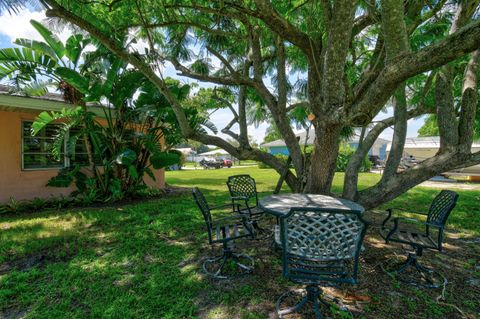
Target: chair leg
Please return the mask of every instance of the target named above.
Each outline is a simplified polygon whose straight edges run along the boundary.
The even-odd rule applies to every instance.
[[[409,253],[406,261],[397,269],[393,271],[395,274],[399,275],[398,278],[402,282],[418,286],[422,286],[428,288],[438,288],[448,283],[447,279],[440,275],[436,271],[421,264],[417,259],[423,255],[423,247],[417,247],[414,253]],[[404,276],[401,275],[406,272],[409,268],[413,268],[420,276],[420,280],[410,280]],[[442,283],[438,278],[444,278]],[[433,277],[437,277],[437,280],[435,278]]]
[[[223,255],[210,258],[208,258],[205,260],[202,266],[205,273],[210,276],[217,279],[226,279],[233,276],[226,273],[229,269],[225,268],[231,268],[230,265],[234,265],[236,269],[239,273],[239,275],[247,274],[252,272],[254,267],[254,262],[253,258],[247,255],[243,254],[234,253],[231,248],[224,244]],[[232,264],[228,263],[232,262]]]
[[[296,293],[298,293],[298,291],[289,291],[280,296],[276,303],[276,308],[277,314],[279,318],[283,318],[284,315],[290,314],[296,312],[298,312],[308,301],[309,300],[307,295],[303,296],[300,301],[291,307],[286,307],[288,308],[281,309],[281,304],[289,297]],[[322,318],[321,316],[319,317],[317,315],[317,318]]]
[[[276,303],[276,307],[277,315],[281,318],[285,315],[297,312],[304,307],[307,303],[311,303],[316,319],[322,319],[323,317],[321,312],[321,308],[320,304],[324,306],[324,309],[330,312],[335,311],[331,309],[334,309],[349,314],[349,318],[353,318],[353,315],[346,309],[341,305],[330,303],[323,299],[322,296],[324,295],[322,289],[317,286],[312,284],[307,286],[304,290],[300,290],[290,291],[285,293],[278,299]],[[295,304],[293,306],[282,308],[282,304],[286,301],[288,297],[294,296],[296,294],[303,297]],[[336,300],[331,300],[334,302]]]
[[[252,225],[256,232],[254,238],[258,240],[265,240],[273,237],[273,231],[269,229],[266,229],[260,226],[259,224],[259,220],[257,219],[251,219],[251,221]]]

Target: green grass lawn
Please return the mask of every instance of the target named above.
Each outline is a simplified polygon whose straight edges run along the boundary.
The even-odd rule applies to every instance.
[[[256,258],[257,266],[253,274],[239,281],[214,282],[203,276],[199,268],[201,258],[212,253],[208,245],[202,217],[188,194],[106,208],[91,208],[56,211],[52,210],[16,216],[0,216],[0,318],[257,318],[269,318],[279,294],[293,286],[281,278],[281,261],[264,242],[249,242],[239,244]],[[434,301],[439,292],[427,292],[399,285],[375,267],[379,259],[391,254],[391,248],[381,248],[373,236],[366,249],[376,254],[366,255],[358,290],[371,297],[372,302],[363,307],[363,318],[456,318],[453,307],[438,305]],[[260,196],[265,196],[274,189],[278,176],[270,169],[232,169],[167,172],[167,182],[172,185],[190,187],[197,186],[206,191],[207,199],[217,204],[228,199],[225,181],[230,174],[250,173],[257,181]],[[479,296],[465,288],[467,278],[480,278],[478,244],[469,246],[468,252],[459,248],[460,242],[453,242],[447,252],[449,266],[455,275],[447,290],[447,300],[470,314],[480,309]],[[460,191],[460,200],[449,221],[449,225],[455,236],[468,240],[480,234],[479,192]],[[394,206],[413,207],[417,210],[426,208],[438,190],[423,188],[415,188],[395,201]],[[367,187],[379,177],[373,174],[363,174],[360,179],[362,187]],[[342,177],[340,173],[335,179],[335,192],[340,192]],[[401,248],[395,254],[402,255]]]

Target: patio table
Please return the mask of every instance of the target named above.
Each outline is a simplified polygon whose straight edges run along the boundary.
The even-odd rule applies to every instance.
[[[271,214],[278,217],[288,214],[292,207],[314,207],[327,208],[351,210],[356,210],[362,213],[365,211],[364,207],[354,202],[344,199],[335,198],[330,196],[315,194],[304,194],[293,193],[289,194],[272,195],[262,198],[259,202],[259,207],[263,209],[267,213]]]

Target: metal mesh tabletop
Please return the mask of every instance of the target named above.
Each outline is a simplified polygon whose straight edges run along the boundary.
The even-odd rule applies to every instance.
[[[314,207],[338,209],[353,210],[364,212],[364,208],[360,205],[354,202],[348,200],[336,198],[330,196],[314,194],[283,194],[279,195],[273,195],[262,198],[259,202],[259,206],[266,212],[276,216],[287,215],[292,207]]]

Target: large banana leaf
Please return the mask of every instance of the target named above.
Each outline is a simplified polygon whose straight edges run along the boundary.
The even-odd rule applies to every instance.
[[[57,60],[57,57],[55,51],[47,44],[43,42],[29,39],[22,38],[18,38],[13,42],[16,44],[23,47],[31,49],[37,52],[41,52],[44,54],[49,55],[52,59]]]
[[[77,34],[69,37],[66,42],[65,49],[65,54],[66,56],[75,67],[78,63],[82,52],[85,47],[91,42],[89,39],[85,39],[82,34]]]
[[[128,72],[124,74],[118,79],[114,85],[114,88],[111,95],[109,97],[110,101],[115,107],[119,107],[124,103],[126,99],[132,98],[134,94],[142,84],[145,78],[143,74],[137,71],[131,71],[133,72]]]
[[[36,72],[43,68],[45,73],[53,72],[53,69],[58,66],[57,62],[48,55],[33,50],[28,48],[7,48],[3,49],[0,49],[0,80],[17,72],[21,72],[25,76],[34,77]]]
[[[83,111],[82,107],[78,107],[74,108],[64,108],[59,112],[49,112],[51,113],[45,111],[40,113],[32,124],[32,135],[35,136],[40,131],[47,125],[57,120],[64,119],[75,119],[79,117]]]
[[[65,47],[58,37],[55,35],[49,30],[39,22],[34,20],[29,20],[32,25],[40,34],[52,49],[55,53],[58,59],[64,58],[65,54]]]
[[[22,89],[23,93],[24,93],[28,96],[41,96],[45,95],[48,92],[47,87],[53,84],[49,81],[32,81],[24,86]]]
[[[82,93],[84,94],[88,94],[89,92],[89,79],[83,76],[79,73],[76,71],[69,68],[63,67],[59,67],[55,69],[55,73],[65,81],[76,88],[78,90]]]
[[[103,85],[103,90],[105,95],[111,95],[113,86],[115,81],[118,77],[119,71],[124,64],[122,60],[117,58],[114,61],[109,67],[104,84]]]

